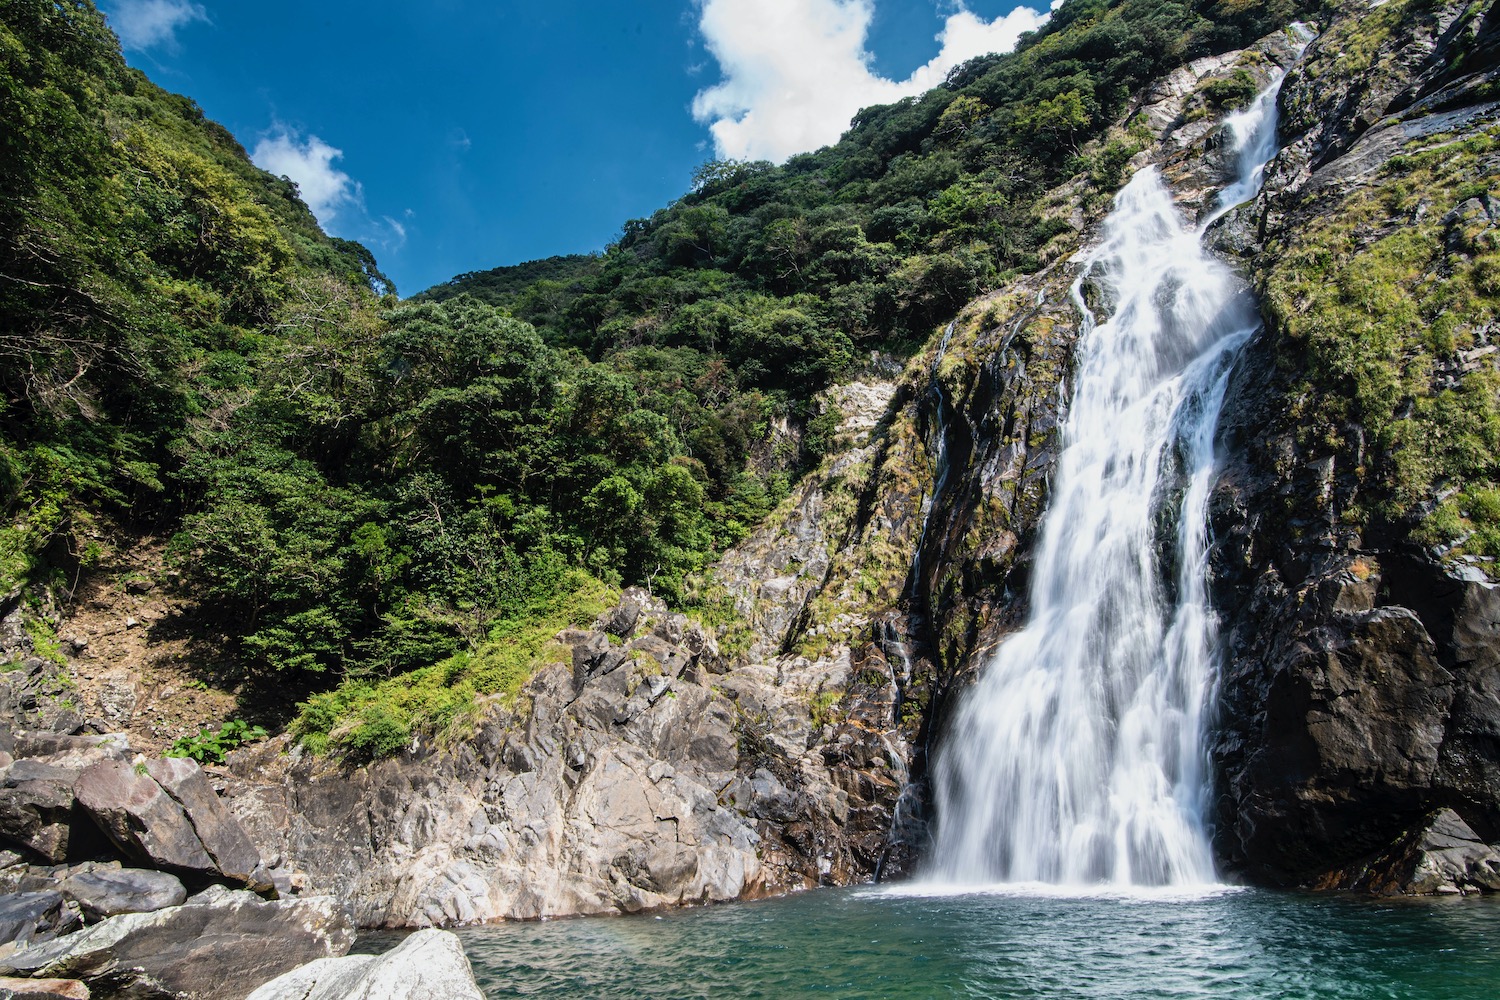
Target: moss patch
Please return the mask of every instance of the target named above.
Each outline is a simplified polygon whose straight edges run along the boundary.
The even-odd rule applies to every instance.
[[[1265,299],[1270,318],[1284,334],[1281,363],[1305,374],[1291,391],[1291,417],[1307,446],[1357,456],[1366,501],[1351,516],[1414,524],[1416,539],[1430,545],[1457,545],[1453,553],[1500,556],[1500,461],[1500,380],[1488,342],[1500,309],[1500,232],[1488,217],[1500,164],[1500,129],[1464,138],[1438,137],[1411,143],[1408,152],[1387,162],[1379,179],[1317,214],[1296,236],[1266,277]],[[1438,494],[1447,498],[1433,510],[1429,500]]]

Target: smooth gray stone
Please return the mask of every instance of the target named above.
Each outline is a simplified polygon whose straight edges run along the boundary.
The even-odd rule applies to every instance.
[[[62,892],[77,902],[85,913],[95,918],[105,918],[127,913],[152,912],[181,904],[187,899],[187,892],[180,880],[169,873],[137,869],[99,870],[74,875],[65,879],[61,886]]]

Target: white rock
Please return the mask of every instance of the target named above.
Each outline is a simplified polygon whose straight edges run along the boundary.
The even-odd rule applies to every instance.
[[[398,947],[382,956],[353,956],[315,961],[261,986],[247,1000],[484,1000],[458,938],[450,932],[429,929],[415,932]]]

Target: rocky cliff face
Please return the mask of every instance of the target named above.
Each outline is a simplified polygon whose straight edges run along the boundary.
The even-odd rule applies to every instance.
[[[1431,881],[1368,877],[1430,831],[1463,826],[1470,841],[1500,838],[1500,595],[1490,581],[1492,562],[1477,545],[1435,538],[1434,515],[1450,496],[1468,497],[1492,460],[1450,464],[1444,456],[1494,406],[1493,288],[1464,277],[1496,240],[1488,202],[1500,165],[1494,154],[1497,15],[1481,5],[1411,2],[1335,19],[1287,82],[1283,95],[1289,141],[1261,199],[1228,226],[1225,242],[1241,251],[1266,300],[1267,330],[1246,354],[1225,407],[1227,467],[1213,501],[1214,582],[1227,642],[1213,757],[1219,777],[1219,849],[1232,869],[1270,883],[1432,888]],[[1445,886],[1488,884],[1459,865]],[[1337,289],[1336,312],[1312,285]],[[1457,326],[1445,340],[1429,334],[1446,323]]]
[[[803,485],[776,520],[725,561],[717,586],[743,605],[755,628],[713,631],[668,610],[642,590],[630,591],[590,629],[562,633],[570,661],[543,668],[513,705],[496,705],[477,736],[454,748],[419,751],[362,769],[291,753],[282,740],[238,755],[223,791],[270,863],[289,873],[299,889],[333,892],[350,903],[361,925],[398,927],[623,912],[743,898],[868,879],[881,861],[911,758],[892,667],[873,637],[876,626],[848,602],[852,592],[833,563],[849,558],[865,521],[850,493],[892,437],[887,421],[894,386],[870,385],[841,394],[846,451]],[[810,604],[831,585],[848,608],[833,622],[817,623]],[[873,533],[902,518],[895,494],[890,515]]]
[[[1216,845],[1227,870],[1253,881],[1390,891],[1469,891],[1493,886],[1500,755],[1500,675],[1495,666],[1500,615],[1480,504],[1494,468],[1489,434],[1496,400],[1493,285],[1483,279],[1496,245],[1490,190],[1499,171],[1495,148],[1496,15],[1482,5],[1393,3],[1337,6],[1300,63],[1289,36],[1185,68],[1146,93],[1127,127],[1153,136],[1133,165],[1157,163],[1187,214],[1199,214],[1224,175],[1222,133],[1194,107],[1202,83],[1242,69],[1263,84],[1274,66],[1291,69],[1282,96],[1285,146],[1258,201],[1231,214],[1211,235],[1221,254],[1239,262],[1264,299],[1267,328],[1245,351],[1224,409],[1225,470],[1213,501],[1213,593],[1223,623],[1224,665],[1210,749],[1216,778]],[[917,422],[931,431],[944,473],[922,546],[909,608],[912,632],[945,668],[950,699],[989,649],[1024,616],[1028,555],[1041,511],[1077,332],[1070,261],[1063,261],[976,304],[937,358]],[[1087,200],[1063,191],[1061,203],[1087,231]],[[1462,529],[1435,540],[1453,503]],[[1380,326],[1411,314],[1403,339]],[[1339,291],[1325,303],[1309,288],[1327,285]]]

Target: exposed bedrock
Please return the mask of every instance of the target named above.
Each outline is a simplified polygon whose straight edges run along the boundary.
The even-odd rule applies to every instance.
[[[1310,328],[1307,268],[1331,242],[1371,279],[1392,281],[1396,300],[1430,311],[1434,292],[1494,237],[1486,202],[1446,185],[1441,161],[1475,156],[1467,179],[1494,181],[1500,163],[1468,142],[1490,134],[1500,108],[1486,99],[1496,80],[1497,16],[1469,4],[1407,5],[1396,28],[1353,10],[1316,41],[1284,87],[1286,146],[1258,203],[1229,221],[1222,234],[1227,251],[1242,253],[1264,296],[1268,330],[1247,350],[1224,408],[1226,468],[1212,502],[1214,596],[1224,621],[1225,657],[1212,754],[1217,774],[1217,845],[1229,869],[1255,881],[1393,892],[1469,891],[1493,887],[1484,844],[1500,840],[1500,593],[1491,582],[1493,561],[1424,540],[1422,525],[1463,483],[1411,479],[1410,430],[1429,435],[1422,459],[1441,454],[1446,427],[1418,414],[1419,405],[1494,369],[1493,324],[1460,322],[1458,349],[1399,341],[1384,358],[1413,394],[1392,413],[1346,404],[1351,385],[1382,370],[1368,360],[1341,382],[1327,375],[1328,333]],[[1414,252],[1407,272],[1390,277],[1375,266],[1393,234],[1433,249],[1429,264]],[[1358,358],[1370,322],[1353,287],[1339,335]],[[1403,178],[1400,157],[1435,152],[1440,166]],[[1370,69],[1353,75],[1338,68],[1358,48]],[[1459,840],[1474,857],[1454,861]]]
[[[876,864],[904,774],[903,756],[892,735],[846,721],[821,720],[812,709],[822,686],[854,687],[859,667],[847,658],[816,664],[792,657],[771,665],[731,665],[704,631],[635,590],[594,629],[562,633],[571,659],[542,668],[514,706],[497,710],[476,738],[448,751],[418,754],[355,769],[325,760],[285,758],[278,743],[241,756],[227,790],[233,809],[268,859],[293,873],[294,885],[338,894],[364,926],[452,925],[494,919],[642,911],[687,903],[720,901],[858,879]]]

